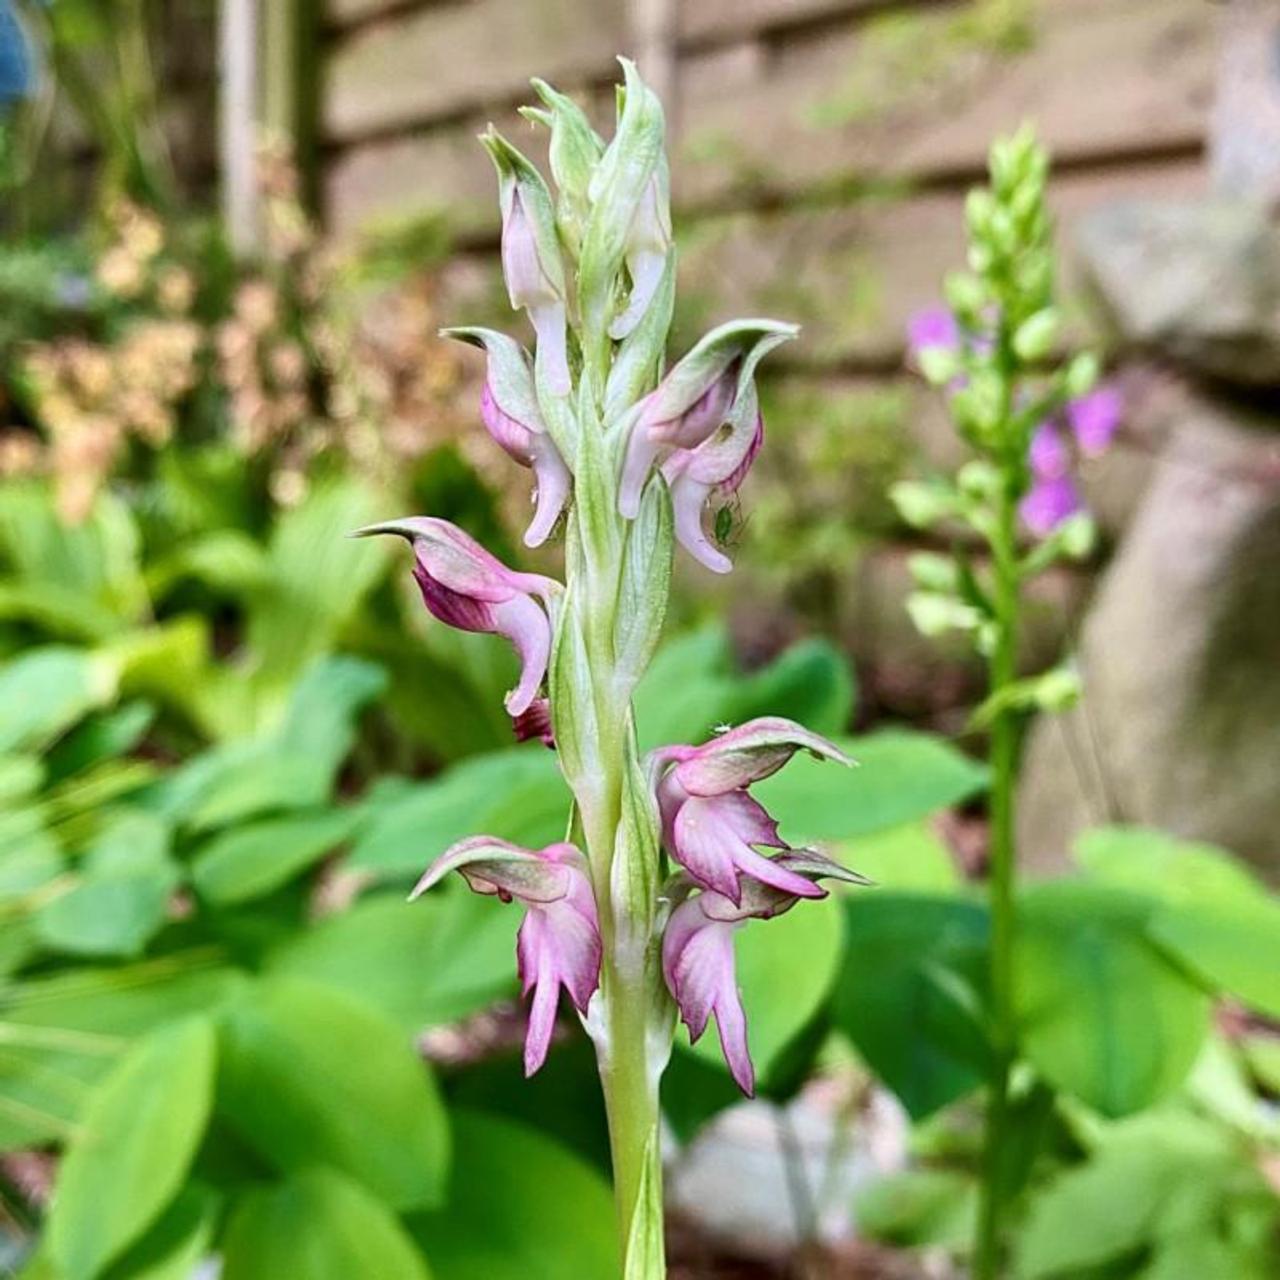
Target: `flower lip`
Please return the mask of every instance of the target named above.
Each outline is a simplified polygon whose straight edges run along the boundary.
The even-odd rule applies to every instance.
[[[553,845],[536,852],[495,837],[475,836],[456,843],[430,865],[409,895],[410,901],[415,900],[437,884],[452,871],[458,871],[478,893],[500,896],[505,901],[516,899],[524,903],[544,905],[564,899],[570,891],[572,868],[583,869],[586,865],[579,851],[570,844]]]

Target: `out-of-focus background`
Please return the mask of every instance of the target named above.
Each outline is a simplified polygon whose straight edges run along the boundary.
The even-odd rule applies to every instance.
[[[906,333],[964,255],[964,192],[982,177],[990,141],[1029,120],[1051,152],[1069,344],[1097,343],[1124,411],[1114,446],[1082,475],[1102,537],[1093,560],[1040,580],[1023,643],[1028,672],[1072,656],[1084,680],[1080,705],[1032,724],[1024,745],[1019,832],[1027,871],[1064,872],[1085,847],[1092,872],[1125,858],[1196,895],[1237,876],[1257,897],[1248,931],[1213,935],[1216,1004],[1129,984],[1144,958],[1090,951],[1070,973],[1093,1022],[1046,1051],[1061,1058],[1114,1034],[1063,1088],[1126,1129],[1108,1146],[1076,1111],[1053,1149],[1082,1179],[1030,1199],[1020,1276],[1252,1277],[1276,1229],[1280,984],[1273,916],[1280,857],[1280,4],[1252,0],[2,0],[0,25],[0,1262],[46,1280],[187,1277],[213,1251],[239,1276],[604,1277],[611,1229],[588,1053],[569,1023],[543,1082],[517,1084],[510,918],[458,891],[403,909],[403,888],[438,849],[478,825],[532,844],[559,837],[565,804],[549,754],[513,746],[500,701],[512,671],[502,644],[426,622],[398,555],[340,534],[374,518],[423,511],[452,518],[516,561],[529,484],[478,426],[479,361],[435,334],[446,323],[518,328],[500,283],[495,174],[475,136],[489,120],[541,163],[546,137],[517,113],[536,74],[575,96],[607,132],[620,52],[631,53],[666,102],[680,262],[675,351],[733,315],[772,314],[804,325],[763,382],[768,447],[716,528],[737,566],[726,580],[681,566],[669,641],[637,712],[645,741],[700,740],[715,723],[776,710],[828,732],[868,734],[868,806],[816,813],[803,786],[780,806],[887,886],[948,904],[917,949],[972,942],[966,886],[985,866],[982,740],[967,727],[984,675],[964,644],[917,634],[906,612],[910,556],[927,545],[896,516],[887,488],[964,461],[939,397],[910,371]],[[870,925],[836,916],[754,962],[767,1101],[726,1111],[725,1078],[702,1053],[677,1056],[671,1192],[672,1250],[685,1277],[955,1275],[971,1226],[971,1131],[949,1110],[981,1077],[913,1037],[929,965],[907,971]],[[130,1143],[130,1088],[111,1069],[147,1037],[134,1077],[184,1105],[163,1136]],[[52,1249],[44,1232],[58,1160],[90,1114],[110,1159],[70,1182]],[[768,985],[790,947],[820,970],[812,994]],[[319,1222],[343,1224],[304,1266],[280,1241]],[[1189,1228],[1175,1217],[1184,1188],[1224,1187]],[[1068,1248],[1073,1211],[1108,1238],[1092,1252]],[[867,1023],[879,973],[895,1000]],[[1133,1208],[1120,1227],[1100,1223],[1118,1196]]]

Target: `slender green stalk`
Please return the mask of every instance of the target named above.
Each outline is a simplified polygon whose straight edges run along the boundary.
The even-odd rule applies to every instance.
[[[1014,823],[1017,735],[1017,716],[1008,705],[995,716],[992,727],[991,752],[992,775],[989,892],[991,924],[990,965],[992,1056],[975,1276],[980,1280],[994,1280],[1000,1273],[1002,1229],[1004,1153],[1007,1141],[1009,1118],[1009,1078],[1015,1050],[1014,976],[1014,891],[1016,872]],[[994,579],[993,592],[995,636],[989,662],[989,695],[998,701],[1016,679],[1016,653],[1019,607],[1019,577],[1016,542],[1016,496],[1003,485],[992,542]]]

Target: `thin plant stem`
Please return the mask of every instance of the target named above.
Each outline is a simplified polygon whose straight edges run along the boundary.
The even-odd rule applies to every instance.
[[[977,1280],[994,1280],[1000,1274],[1003,1207],[1003,1172],[1010,1110],[1009,1086],[1015,1036],[1014,972],[1014,895],[1016,871],[1014,826],[1017,741],[1016,712],[1006,705],[995,717],[992,727],[991,849],[988,878],[991,925],[990,967],[992,1054],[978,1238],[974,1273]],[[992,542],[993,551],[995,636],[989,661],[989,693],[996,697],[1015,681],[1020,596],[1016,538],[1017,498],[1007,484],[1003,487]]]

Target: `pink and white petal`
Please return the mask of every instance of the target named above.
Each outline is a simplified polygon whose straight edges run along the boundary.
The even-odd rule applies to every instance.
[[[529,307],[528,313],[537,335],[535,362],[545,373],[546,385],[553,395],[564,396],[570,393],[572,386],[567,353],[567,322],[564,304],[558,300]]]
[[[602,957],[602,946],[592,900],[589,916],[577,905],[567,900],[539,909],[545,920],[544,943],[549,962],[580,1012],[585,1013],[592,995],[598,987]]]
[[[503,451],[523,466],[531,466],[533,462],[533,431],[503,409],[495,397],[491,383],[486,380],[481,395],[481,417],[487,431]]]
[[[545,1062],[553,1033],[559,998],[559,984],[549,971],[539,972],[533,988],[533,999],[529,1012],[523,1056],[525,1076],[529,1077],[536,1073]]]
[[[764,807],[743,789],[703,800],[703,803],[714,805],[719,820],[743,842],[750,845],[764,845],[772,848],[783,849],[788,847],[778,834],[778,824],[767,812]]]
[[[547,671],[551,642],[550,622],[540,606],[527,596],[520,595],[493,607],[494,629],[512,642],[521,661],[520,683],[506,695],[505,705],[509,715],[518,716],[528,709],[537,695]]]
[[[663,961],[666,980],[693,1042],[701,1036],[723,990],[736,991],[733,943],[734,924],[710,920],[703,910],[702,899],[706,897],[718,898],[728,908],[733,904],[719,895],[702,894],[685,902],[673,912],[664,936]]]
[[[646,426],[644,411],[636,417],[629,436],[619,484],[618,510],[627,519],[635,519],[639,512],[641,496],[651,470],[658,456],[659,446],[652,438]]]
[[[821,899],[827,896],[827,891],[806,877],[744,845],[734,859],[740,872],[770,887],[795,898]],[[743,895],[739,894],[739,901],[741,905]]]
[[[633,331],[643,317],[658,288],[666,267],[667,252],[659,247],[635,251],[627,257],[627,266],[633,284],[626,309],[614,320],[609,329],[610,337],[616,340],[623,340]]]
[[[525,545],[532,548],[541,545],[550,534],[566,504],[572,487],[572,476],[554,443],[547,435],[532,437],[531,457],[536,483],[536,505],[534,518],[523,537]]]
[[[673,769],[678,781],[692,795],[717,795],[741,789],[776,772],[799,750],[806,750],[815,756],[848,765],[853,763],[834,743],[794,722],[781,717],[761,717],[722,734],[699,747]]]
[[[735,1081],[746,1096],[754,1096],[755,1079],[754,1069],[749,1050],[745,1013],[738,988],[734,985],[731,989],[722,990],[715,1006],[717,1029],[723,1054]]]
[[[723,574],[732,571],[732,561],[710,542],[703,529],[702,512],[711,488],[685,475],[677,477],[671,488],[675,535],[680,544],[697,560],[711,571]]]
[[[674,818],[671,852],[676,859],[701,886],[724,896],[736,904],[741,900],[738,879],[738,856],[741,850],[749,851],[731,827],[726,826],[716,810],[717,799],[691,798],[679,808]]]
[[[538,853],[495,837],[481,835],[466,839],[453,845],[430,865],[411,893],[411,900],[421,895],[454,870],[462,873],[476,892],[502,895],[528,904],[556,902],[567,897],[573,888],[572,868],[544,858]]]

